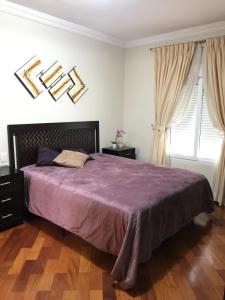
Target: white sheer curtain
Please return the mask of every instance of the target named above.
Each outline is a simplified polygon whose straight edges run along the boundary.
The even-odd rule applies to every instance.
[[[191,99],[191,96],[193,92],[195,86],[198,80],[199,75],[202,61],[203,49],[203,45],[199,44],[197,44],[194,56],[191,65],[189,73],[186,81],[184,84],[183,88],[185,88],[185,94],[184,92],[183,94],[181,89],[180,97],[178,101],[177,106],[171,121],[169,124],[169,127],[172,127],[180,122],[183,118],[188,106]]]

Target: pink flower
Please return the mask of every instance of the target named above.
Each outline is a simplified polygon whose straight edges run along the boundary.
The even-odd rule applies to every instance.
[[[124,133],[125,135],[125,131],[122,129],[117,129],[117,137],[122,137],[123,135]]]

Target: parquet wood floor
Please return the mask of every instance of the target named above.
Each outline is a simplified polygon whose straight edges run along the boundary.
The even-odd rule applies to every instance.
[[[133,290],[126,292],[116,289],[112,285],[110,274],[115,258],[97,250],[84,241],[72,234],[62,235],[60,228],[38,217],[28,221],[24,224],[0,233],[0,300],[103,300],[129,300],[133,299],[138,300],[223,300],[225,281],[225,209],[216,207],[212,220],[205,225],[205,220],[201,217],[198,224],[192,222],[174,236],[166,241],[157,249],[153,253],[151,260],[140,267],[137,285]]]

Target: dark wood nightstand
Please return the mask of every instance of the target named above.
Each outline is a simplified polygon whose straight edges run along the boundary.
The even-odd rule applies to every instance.
[[[106,148],[102,148],[102,153],[118,156],[124,157],[132,159],[134,159],[136,158],[135,149],[136,148],[126,147],[113,149],[112,147],[104,147]]]
[[[18,170],[11,170],[9,166],[0,167],[0,230],[1,230],[23,223],[23,217],[24,195],[24,179],[23,172]]]

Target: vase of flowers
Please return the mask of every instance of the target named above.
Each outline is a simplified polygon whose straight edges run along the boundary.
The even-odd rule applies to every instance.
[[[112,147],[113,149],[118,148],[123,148],[124,146],[124,144],[122,140],[123,136],[125,133],[126,132],[122,129],[117,129],[116,134],[115,140],[111,141],[112,145]]]

